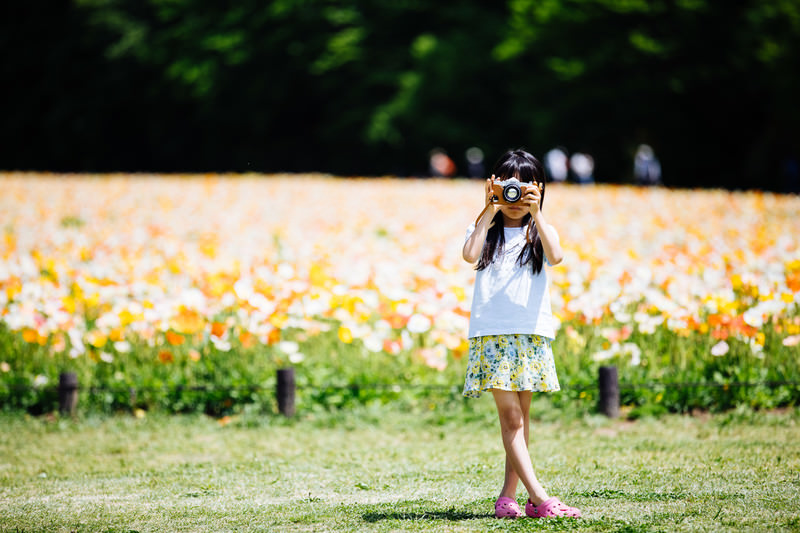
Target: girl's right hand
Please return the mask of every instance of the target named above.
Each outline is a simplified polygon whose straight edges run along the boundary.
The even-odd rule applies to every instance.
[[[493,195],[492,188],[492,184],[495,179],[495,175],[492,175],[491,178],[487,179],[486,182],[485,190],[486,194],[486,204],[488,204],[492,202]]]
[[[495,225],[494,218],[497,213],[500,209],[501,205],[493,200],[494,195],[492,191],[492,184],[495,179],[493,174],[491,178],[486,180],[485,193],[485,206],[475,223],[477,227],[480,222],[485,219],[489,222],[487,229]]]

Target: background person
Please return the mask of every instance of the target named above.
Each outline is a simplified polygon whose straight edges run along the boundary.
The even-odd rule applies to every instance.
[[[545,162],[546,168],[552,181],[559,182],[564,182],[567,180],[569,171],[569,159],[565,150],[557,147],[552,149],[545,154]]]
[[[645,186],[656,185],[661,185],[661,165],[652,148],[646,144],[640,144],[634,156],[634,175],[637,184]]]
[[[573,173],[576,183],[585,185],[594,183],[594,178],[593,174],[594,168],[594,160],[590,155],[576,151],[570,158],[569,163],[569,168]]]

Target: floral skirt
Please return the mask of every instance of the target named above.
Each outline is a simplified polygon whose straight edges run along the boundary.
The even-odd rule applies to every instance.
[[[477,399],[481,393],[490,389],[498,389],[510,391],[523,391],[552,392],[560,390],[554,362],[550,339],[538,335],[520,334],[489,336],[469,338],[469,355],[463,396]]]

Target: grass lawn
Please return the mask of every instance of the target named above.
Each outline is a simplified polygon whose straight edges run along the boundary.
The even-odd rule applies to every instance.
[[[295,421],[246,414],[224,423],[202,416],[89,417],[76,420],[0,414],[0,531],[472,531],[571,530],[589,531],[800,530],[800,411],[762,413],[743,411],[693,417],[673,415],[635,421],[610,421],[598,416],[580,416],[549,412],[533,424],[531,449],[537,474],[551,494],[583,509],[585,519],[499,521],[492,517],[493,503],[502,481],[503,453],[491,400],[487,396],[469,406],[410,412],[385,407],[345,413],[302,415]],[[520,484],[519,501],[525,494]]]

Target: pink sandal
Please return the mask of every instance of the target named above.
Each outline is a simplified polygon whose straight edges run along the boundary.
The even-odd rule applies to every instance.
[[[528,516],[534,518],[557,517],[571,517],[576,518],[581,517],[581,511],[574,507],[570,507],[561,502],[557,497],[552,497],[535,507],[529,498],[526,504],[525,512]]]
[[[500,497],[495,504],[495,518],[518,518],[524,516],[518,504],[514,499],[507,497]]]

